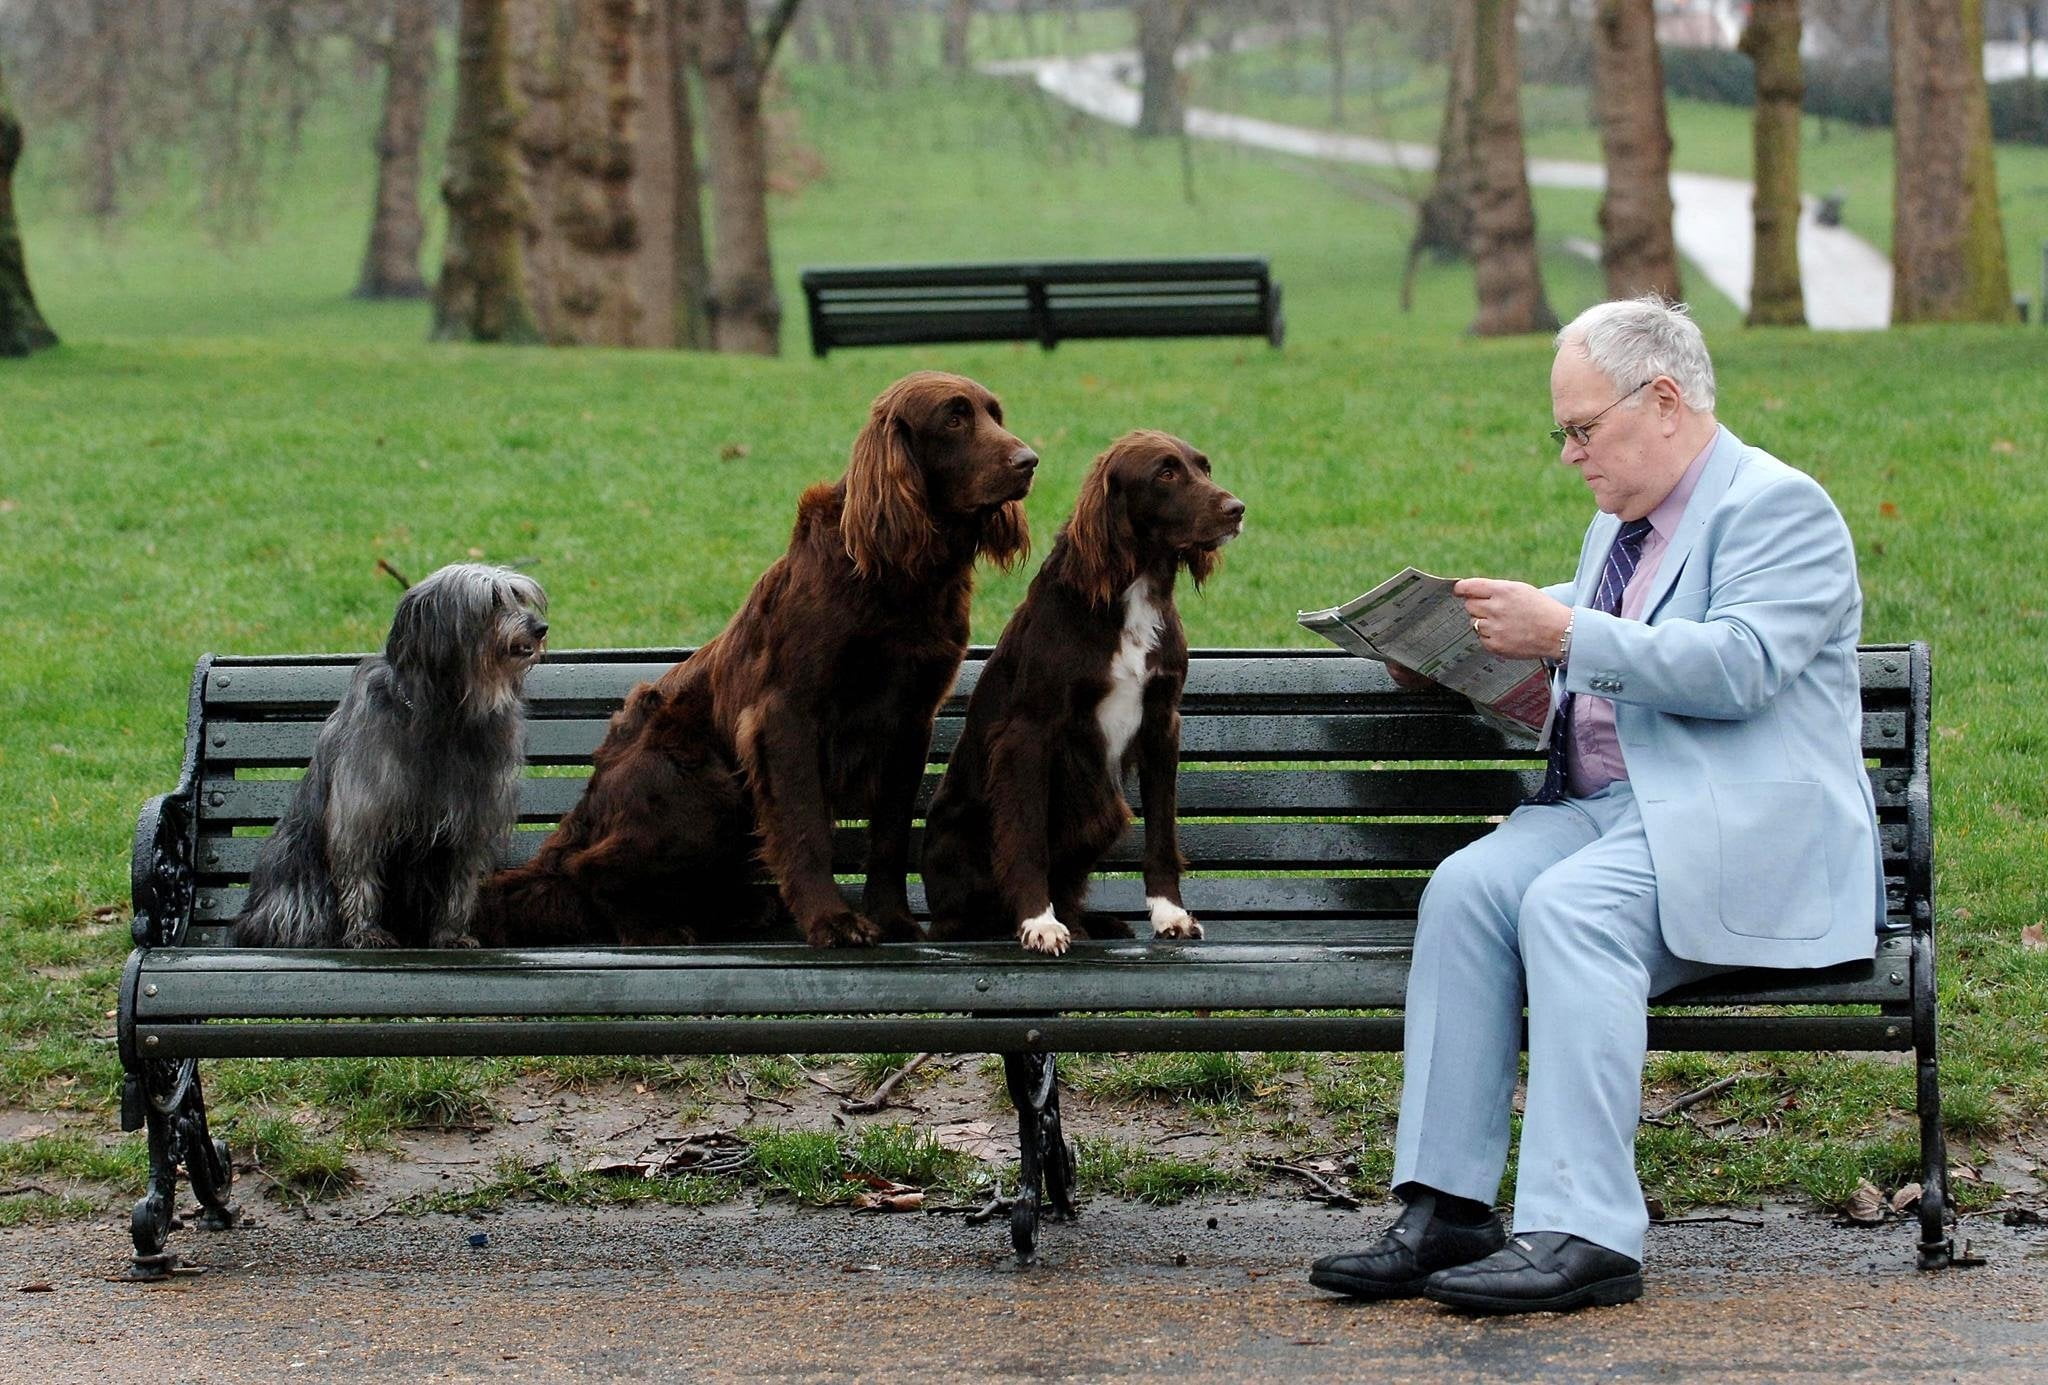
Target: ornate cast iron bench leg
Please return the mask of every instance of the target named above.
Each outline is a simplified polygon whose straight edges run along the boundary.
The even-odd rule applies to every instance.
[[[145,1060],[133,1065],[123,1084],[123,1129],[147,1128],[150,1158],[149,1189],[133,1210],[131,1228],[135,1250],[132,1279],[147,1280],[165,1279],[183,1266],[178,1257],[164,1249],[169,1232],[185,1224],[176,1211],[179,1172],[183,1170],[200,1204],[199,1225],[209,1231],[234,1227],[240,1213],[231,1201],[232,1169],[227,1143],[210,1135],[195,1059]]]
[[[1917,1063],[1917,1109],[1920,1123],[1923,1172],[1918,1212],[1920,1224],[1918,1264],[1921,1270],[1945,1270],[1954,1260],[1955,1242],[1946,1227],[1952,1206],[1949,1173],[1941,1115],[1936,1046],[1936,998],[1933,938],[1931,932],[1916,929],[1912,941],[1913,1020]]]
[[[1019,1185],[1011,1206],[1011,1238],[1019,1259],[1028,1263],[1036,1253],[1041,1203],[1049,1203],[1054,1216],[1064,1219],[1076,1216],[1074,1156],[1063,1135],[1059,1110],[1056,1060],[1053,1054],[1005,1054],[1006,1084],[1018,1114],[1020,1138]]]

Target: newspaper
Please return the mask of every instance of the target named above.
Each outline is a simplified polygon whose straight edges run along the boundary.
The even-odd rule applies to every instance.
[[[1462,601],[1453,594],[1454,581],[1409,567],[1340,607],[1298,613],[1298,623],[1357,655],[1404,666],[1470,698],[1481,713],[1515,739],[1548,744],[1553,704],[1550,670],[1540,659],[1506,659],[1483,649]]]

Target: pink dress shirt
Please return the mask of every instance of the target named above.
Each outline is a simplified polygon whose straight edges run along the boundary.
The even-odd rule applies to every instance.
[[[1585,797],[1629,776],[1616,732],[1614,709],[1611,700],[1582,692],[1572,697],[1572,727],[1566,748],[1567,790],[1571,796]],[[1718,437],[1718,432],[1692,462],[1668,495],[1648,514],[1652,532],[1645,538],[1637,568],[1624,588],[1619,614],[1622,619],[1641,620],[1646,597]]]

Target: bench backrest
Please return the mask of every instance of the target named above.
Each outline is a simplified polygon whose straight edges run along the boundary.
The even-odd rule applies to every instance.
[[[1541,781],[1536,752],[1510,746],[1459,697],[1397,689],[1380,666],[1335,650],[1196,650],[1182,707],[1181,842],[1189,863],[1186,902],[1219,939],[1338,937],[1405,947],[1427,875],[1445,855],[1484,833]],[[288,802],[320,727],[347,685],[358,657],[242,658],[208,656],[194,674],[180,803],[198,872],[186,945],[224,945],[262,840]],[[1861,650],[1864,749],[1879,807],[1892,929],[1903,931],[1921,915],[1931,924],[1931,831],[1927,758],[1928,662],[1924,644]],[[630,689],[688,654],[688,650],[555,652],[529,676],[529,770],[511,856],[523,860],[578,797],[607,720]],[[1141,827],[1133,831],[1103,864],[1090,905],[1137,920],[1145,914],[1137,868]],[[939,718],[922,802],[929,799],[987,650],[975,650]],[[849,823],[838,830],[838,868],[849,878],[863,870],[864,833]],[[138,901],[148,863],[138,859]]]
[[[1279,292],[1262,257],[1143,261],[1057,261],[926,266],[877,266],[806,269],[802,276],[814,354],[823,357],[831,348],[963,341],[1036,340],[1049,349],[1062,339],[1240,335],[1263,336],[1279,346],[1284,333]]]

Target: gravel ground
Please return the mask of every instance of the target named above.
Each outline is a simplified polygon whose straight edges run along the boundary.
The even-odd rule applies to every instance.
[[[1096,1200],[1077,1223],[1047,1225],[1039,1264],[1019,1268],[1007,1253],[1005,1230],[944,1215],[865,1216],[771,1205],[701,1209],[521,1207],[486,1217],[375,1215],[375,1204],[298,1215],[266,1203],[231,1233],[176,1232],[172,1246],[208,1270],[153,1286],[118,1281],[128,1250],[124,1220],[0,1231],[0,1378],[17,1381],[365,1379],[548,1380],[603,1378],[916,1381],[965,1379],[1410,1380],[1644,1379],[1665,1381],[2048,1380],[2048,1233],[1976,1218],[1964,1228],[1987,1264],[1933,1276],[1914,1271],[1911,1224],[1852,1231],[1804,1210],[1769,1208],[1729,1221],[1655,1227],[1645,1300],[1629,1307],[1507,1320],[1471,1320],[1423,1302],[1361,1306],[1312,1291],[1303,1274],[1312,1255],[1363,1239],[1389,1212],[1342,1213],[1272,1197],[1158,1208]]]

